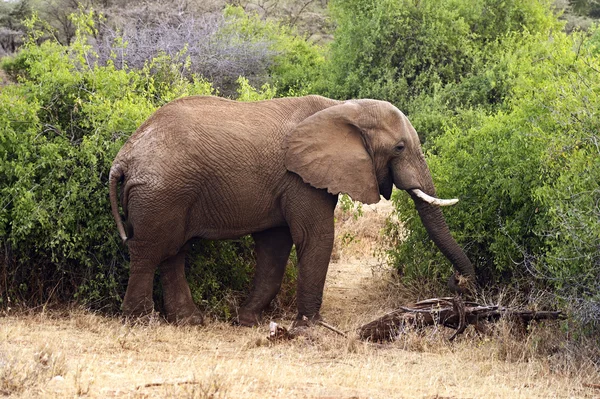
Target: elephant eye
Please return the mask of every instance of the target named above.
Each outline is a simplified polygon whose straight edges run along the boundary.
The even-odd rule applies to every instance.
[[[396,145],[395,150],[398,153],[402,152],[405,148],[405,147],[404,143],[400,143]]]

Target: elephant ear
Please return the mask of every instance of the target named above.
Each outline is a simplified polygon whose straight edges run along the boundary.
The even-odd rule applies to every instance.
[[[307,118],[299,124],[287,135],[284,145],[286,150],[285,159],[286,168],[302,177],[305,182],[317,188],[326,189],[332,194],[346,193],[355,200],[368,204],[379,202],[380,197],[374,164],[358,122],[360,115],[360,106],[354,103],[346,102],[320,111]]]

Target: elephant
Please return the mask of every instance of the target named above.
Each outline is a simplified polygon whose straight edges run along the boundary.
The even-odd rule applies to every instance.
[[[189,241],[194,238],[217,240],[238,238],[250,234],[255,242],[256,266],[250,293],[238,312],[239,325],[253,326],[260,322],[262,313],[279,291],[292,246],[297,249],[297,320],[319,321],[325,281],[334,241],[334,211],[340,192],[368,205],[391,197],[393,185],[408,192],[430,237],[460,275],[470,280],[475,278],[474,267],[451,234],[439,207],[456,201],[435,198],[435,189],[416,131],[404,114],[389,102],[367,99],[340,101],[314,95],[301,97],[274,99],[248,103],[210,96],[193,96],[177,99],[161,107],[145,121],[121,148],[112,165],[109,176],[110,203],[119,235],[130,251],[130,276],[121,309],[126,317],[142,317],[153,311],[153,277],[158,267],[163,291],[165,315],[168,322],[179,324],[203,324],[202,314],[194,303],[185,276],[185,257]],[[450,278],[450,287],[459,291],[455,278]]]

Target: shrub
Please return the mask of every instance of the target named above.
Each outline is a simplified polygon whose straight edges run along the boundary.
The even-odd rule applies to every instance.
[[[193,243],[188,258],[189,269],[187,275],[194,302],[204,308],[208,309],[218,317],[229,319],[233,316],[231,307],[232,303],[227,301],[231,296],[240,297],[242,291],[247,292],[249,288],[255,261],[253,249],[253,241],[249,235],[238,240],[230,241],[219,241],[197,240]]]
[[[238,85],[237,93],[238,93],[237,101],[243,101],[247,102],[265,100],[271,99],[275,97],[277,91],[276,88],[272,87],[268,84],[264,84],[259,91],[251,86],[249,82],[246,78],[240,76],[237,81]]]
[[[336,98],[372,98],[390,101],[409,115],[422,138],[441,128],[444,119],[453,114],[456,107],[467,108],[475,104],[497,101],[503,99],[502,80],[498,80],[497,71],[490,67],[490,61],[497,62],[504,38],[519,35],[525,32],[547,32],[550,28],[559,26],[550,9],[550,1],[528,0],[493,0],[441,0],[423,1],[393,0],[378,1],[368,0],[341,0],[332,2],[331,13],[338,24],[319,91]]]
[[[124,72],[111,73],[111,68],[98,68],[81,62],[88,48],[83,39],[66,48],[48,40],[38,47],[32,37],[15,59],[6,61],[4,65],[21,77],[21,84],[7,86],[0,94],[3,98],[1,163],[2,185],[1,238],[3,242],[3,301],[27,300],[32,303],[81,295],[90,302],[97,301],[100,307],[119,298],[118,288],[123,279],[120,269],[123,259],[116,239],[110,239],[113,222],[107,214],[106,176],[114,155],[126,137],[155,107],[148,98],[127,95],[121,88],[139,84],[138,76]]]
[[[600,228],[599,208],[600,198],[600,170],[598,144],[598,115],[600,78],[597,38],[598,30],[569,36],[559,32],[553,32],[551,39],[542,34],[524,36],[523,46],[505,54],[511,90],[501,110],[491,114],[483,109],[463,111],[447,123],[440,136],[431,141],[427,155],[439,196],[462,198],[460,204],[445,211],[450,228],[476,265],[477,272],[488,281],[530,285],[549,288],[563,298],[586,298],[598,318],[598,291]],[[407,240],[389,254],[401,272],[410,277],[445,274],[448,267],[429,240],[404,193],[396,193],[394,197],[400,217],[411,233]]]
[[[236,31],[229,28],[232,23],[222,13],[214,12],[197,15],[169,5],[157,4],[133,6],[118,19],[102,23],[95,38],[95,44],[101,65],[107,60],[113,58],[115,65],[137,69],[141,69],[151,60],[158,56],[183,57],[188,66],[185,72],[188,76],[194,74],[209,80],[223,95],[234,96],[236,87],[236,82],[239,76],[245,76],[255,85],[263,85],[268,79],[268,70],[276,53],[270,47],[272,42],[267,38],[254,38],[250,40],[243,38]]]

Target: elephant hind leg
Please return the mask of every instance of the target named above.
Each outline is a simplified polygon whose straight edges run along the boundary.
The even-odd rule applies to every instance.
[[[125,317],[129,319],[139,319],[149,315],[154,311],[154,305],[152,295],[152,291],[154,279],[154,268],[153,271],[148,273],[132,273],[131,271],[126,292],[121,308]]]
[[[174,324],[181,325],[203,325],[203,316],[193,301],[190,289],[185,277],[185,260],[186,252],[183,248],[179,253],[161,262],[159,267],[160,273],[160,277],[163,293],[163,298],[167,321]]]
[[[159,261],[159,256],[153,256],[149,250],[143,256],[139,256],[145,251],[139,251],[140,247],[135,240],[128,243],[130,251],[130,273],[126,293],[122,305],[122,309],[123,313],[126,318],[138,319],[147,316],[153,312],[154,306],[152,295],[155,271]]]
[[[241,325],[250,326],[255,325],[259,322],[262,312],[276,296],[280,289],[292,245],[292,239],[288,226],[269,229],[258,233],[253,234],[255,245],[255,250],[257,257],[257,263],[251,291],[249,296],[239,312],[238,321]]]

